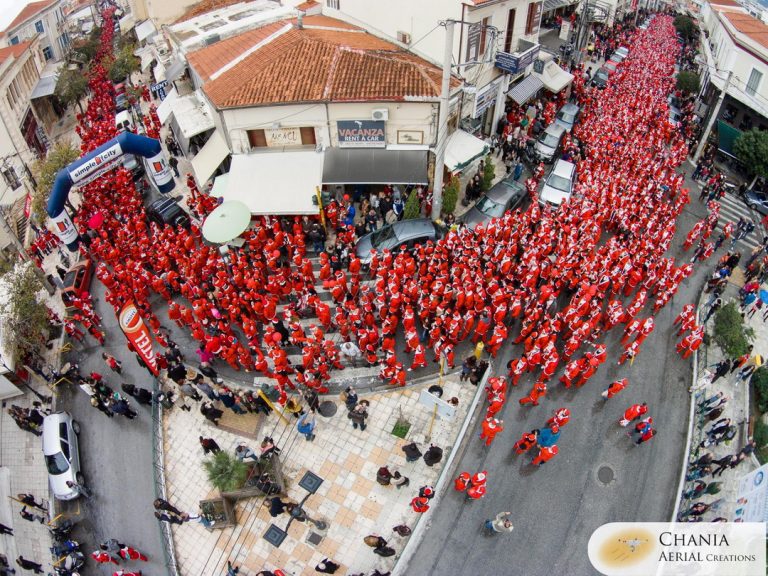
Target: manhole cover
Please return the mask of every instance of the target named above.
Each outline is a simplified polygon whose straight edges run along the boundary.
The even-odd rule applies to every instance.
[[[322,535],[312,531],[306,539],[307,542],[315,546],[319,545],[322,541],[323,540],[323,536]]]
[[[324,401],[319,405],[318,410],[321,416],[328,418],[336,414],[337,410],[337,406],[334,402],[330,401]]]
[[[606,485],[610,484],[614,480],[615,476],[614,472],[612,468],[608,466],[601,466],[597,472],[597,477],[600,482]]]

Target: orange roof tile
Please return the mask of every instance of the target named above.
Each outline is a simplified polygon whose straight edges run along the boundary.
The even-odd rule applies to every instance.
[[[718,6],[722,6],[741,7],[741,5],[733,0],[710,0],[710,4]]]
[[[202,0],[191,7],[180,17],[173,23],[177,24],[192,19],[203,14],[230,6],[235,4],[244,2],[246,0]]]
[[[735,29],[763,47],[768,48],[768,26],[761,21],[747,14],[735,12],[720,12],[732,24]]]
[[[314,0],[308,0],[296,6],[296,9],[302,11],[307,11],[314,8],[319,6],[319,3]]]
[[[206,82],[212,74],[227,64],[231,62],[262,41],[285,26],[287,22],[275,22],[218,42],[208,47],[189,53],[187,57],[188,62]]]
[[[26,21],[44,10],[53,4],[58,0],[43,0],[31,3],[24,7],[12,22],[7,26],[5,30],[11,30],[15,28]]]
[[[311,16],[305,19],[305,28],[299,29],[293,28],[252,53],[225,73],[204,85],[204,90],[217,107],[225,108],[288,102],[359,101],[401,101],[410,97],[438,98],[440,93],[441,69],[387,41],[380,39],[353,26],[328,17]],[[316,27],[320,22],[327,24],[336,29]]]
[[[32,44],[32,40],[28,41],[22,42],[21,43],[2,48],[0,48],[0,62],[4,61],[11,56],[18,58],[22,53],[26,51],[28,47]]]

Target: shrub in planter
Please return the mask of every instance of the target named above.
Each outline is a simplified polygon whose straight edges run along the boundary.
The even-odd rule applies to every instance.
[[[754,333],[753,329],[744,325],[744,320],[738,308],[736,302],[729,302],[718,311],[715,315],[714,330],[713,337],[716,344],[730,357],[737,357],[747,353],[749,344],[754,337]]]
[[[221,492],[229,492],[240,489],[245,483],[248,473],[249,468],[247,464],[237,459],[235,456],[223,451],[219,451],[202,463],[211,484]]]
[[[757,407],[761,414],[768,412],[768,369],[764,366],[757,369],[752,376],[751,381],[756,395]]]
[[[488,191],[492,186],[493,181],[495,177],[495,168],[492,156],[489,154],[485,159],[484,168],[482,188],[483,191]]]
[[[460,182],[458,176],[453,176],[448,183],[445,188],[443,196],[443,201],[442,212],[445,214],[452,214],[455,209],[460,187]]]

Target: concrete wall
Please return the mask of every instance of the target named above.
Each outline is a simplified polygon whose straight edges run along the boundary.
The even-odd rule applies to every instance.
[[[64,16],[62,10],[63,1],[53,5],[44,11],[34,16],[17,28],[7,30],[3,41],[5,46],[10,45],[11,38],[16,37],[22,42],[31,38],[38,34],[40,37],[40,50],[50,46],[53,53],[52,61],[57,61],[63,59],[65,52],[65,45],[62,44],[63,40],[60,35],[59,22],[64,22]],[[34,24],[41,20],[43,24],[43,32],[38,32]]]
[[[158,28],[162,25],[169,24],[173,22],[183,15],[190,7],[198,3],[200,0],[135,0],[136,13],[137,17],[142,19],[151,18]]]

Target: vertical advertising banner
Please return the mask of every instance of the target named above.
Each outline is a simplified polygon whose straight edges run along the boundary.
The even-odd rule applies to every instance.
[[[167,192],[173,189],[174,183],[172,172],[170,167],[165,159],[162,150],[159,154],[147,159],[147,164],[149,165],[151,177],[152,177],[160,192]]]
[[[125,305],[120,312],[118,317],[120,328],[131,343],[150,371],[156,376],[159,372],[157,367],[155,355],[152,346],[152,339],[149,330],[139,314],[135,305],[131,302]]]
[[[61,241],[68,246],[71,245],[76,244],[79,236],[78,232],[66,210],[62,210],[62,212],[57,216],[50,218],[50,222],[53,224],[53,230]]]

